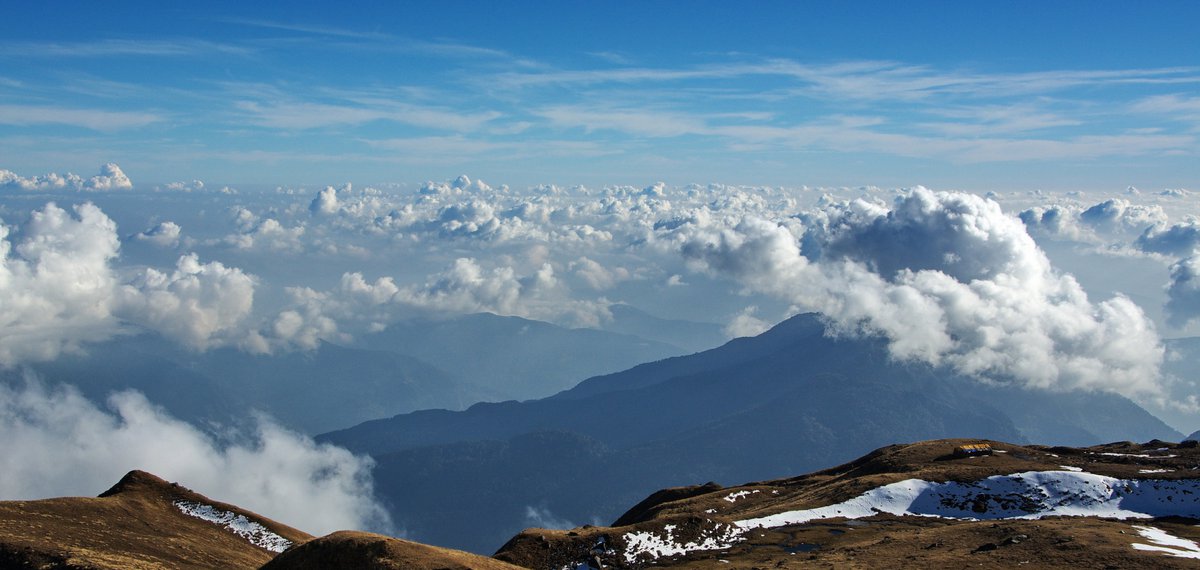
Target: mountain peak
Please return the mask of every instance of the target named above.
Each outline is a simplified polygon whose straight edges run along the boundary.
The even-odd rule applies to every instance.
[[[183,489],[177,484],[169,482],[151,473],[140,470],[132,470],[125,475],[113,486],[99,495],[100,498],[104,498],[127,493],[144,492],[148,490],[168,490]]]

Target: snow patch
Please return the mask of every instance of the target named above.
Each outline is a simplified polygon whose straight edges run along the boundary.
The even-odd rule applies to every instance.
[[[1149,474],[1164,473],[1174,471],[1173,469],[1143,469],[1139,470],[1139,474]]]
[[[627,533],[623,537],[626,543],[625,558],[629,564],[636,564],[641,559],[657,559],[661,557],[682,555],[690,552],[722,549],[730,547],[734,543],[740,541],[743,530],[731,525],[716,523],[711,527],[704,530],[698,539],[684,543],[675,537],[676,525],[666,524],[660,533],[645,531]]]
[[[1154,544],[1133,543],[1132,547],[1137,550],[1156,552],[1160,552],[1166,555],[1183,558],[1200,559],[1200,546],[1194,541],[1176,537],[1158,528],[1143,526],[1134,526],[1140,535]]]
[[[761,491],[756,489],[754,490],[744,490],[732,493],[725,497],[724,498],[725,501],[732,503],[736,502],[739,499]]]
[[[235,534],[244,538],[257,547],[276,553],[281,553],[293,544],[290,541],[270,531],[262,525],[249,519],[243,515],[222,510],[210,505],[200,503],[178,500],[172,504],[185,514],[218,525]]]
[[[829,518],[861,518],[880,513],[967,519],[1035,519],[1047,516],[1092,516],[1114,518],[1150,518],[1162,516],[1200,516],[1200,480],[1118,479],[1084,472],[1064,471],[1033,471],[993,477],[970,483],[949,482],[940,483],[911,479],[876,488],[850,500],[830,506],[788,512],[735,522],[741,529],[770,528]]]
[[[1082,472],[1083,470],[1082,468],[1078,467],[1063,465],[1061,465],[1060,468],[1067,471],[1076,472]]]

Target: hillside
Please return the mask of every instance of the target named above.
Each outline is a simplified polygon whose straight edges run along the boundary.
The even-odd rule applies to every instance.
[[[291,545],[312,539],[310,535],[229,504],[221,503],[145,472],[133,471],[97,498],[70,497],[30,501],[0,501],[0,568],[143,569],[257,568]]]
[[[660,490],[632,508],[611,527],[584,527],[566,531],[529,529],[515,536],[495,557],[531,568],[589,567],[598,568],[770,568],[989,567],[1191,568],[1199,557],[1200,481],[1193,475],[1200,466],[1200,447],[1153,441],[1143,445],[1123,443],[1084,448],[1022,446],[990,441],[994,454],[962,458],[953,456],[954,447],[979,440],[939,440],[883,447],[850,463],[807,475],[724,488],[714,484]]]
[[[738,339],[710,351],[641,365],[620,373],[590,379],[555,396],[535,401],[476,405],[462,412],[423,411],[370,422],[318,438],[374,456],[376,488],[395,508],[392,515],[416,540],[483,553],[491,552],[518,529],[548,518],[563,524],[613,520],[632,503],[652,490],[691,481],[714,481],[724,484],[781,477],[839,463],[889,443],[951,437],[978,437],[1017,442],[1036,441],[1068,445],[1088,445],[1117,440],[1180,439],[1179,434],[1125,398],[1111,394],[1070,394],[1032,391],[1000,385],[990,387],[936,368],[893,361],[877,341],[825,337],[823,324],[815,315],[800,315],[757,337]]]
[[[343,530],[318,538],[139,471],[132,472],[99,497],[0,502],[0,568],[85,569],[240,568],[270,570],[443,570],[711,568],[941,568],[945,567],[1132,568],[1193,568],[1200,558],[1200,445],[1190,442],[1122,442],[1082,448],[1015,444],[973,439],[951,439],[884,446],[848,463],[803,475],[726,487],[714,483],[658,490],[630,507],[609,526],[586,525],[567,530],[528,528],[511,537],[492,558],[371,533]],[[990,454],[960,456],[954,451],[965,444],[988,446]],[[464,521],[468,528],[483,528],[478,517]]]

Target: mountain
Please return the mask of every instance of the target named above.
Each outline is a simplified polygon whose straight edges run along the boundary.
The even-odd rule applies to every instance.
[[[422,409],[462,409],[476,402],[534,398],[552,394],[584,378],[683,353],[678,347],[623,334],[587,329],[568,329],[537,321],[484,314],[437,320],[424,319],[401,322],[379,333],[368,335],[355,347],[321,342],[316,349],[257,356],[227,347],[197,354],[154,334],[120,338],[89,347],[86,354],[66,354],[53,361],[29,367],[47,383],[75,384],[90,399],[101,402],[114,391],[136,389],[178,418],[197,424],[237,422],[253,410],[263,411],[290,428],[313,434],[354,425],[369,420]],[[0,381],[20,382],[20,370],[0,371]]]
[[[1200,431],[1198,431],[1193,433],[1185,438],[1184,437],[1185,441],[1200,441]]]
[[[1116,440],[1179,439],[1179,434],[1128,400],[1112,394],[1079,395],[1029,391],[1013,387],[982,385],[939,368],[892,361],[880,341],[828,337],[818,316],[801,314],[757,337],[739,339],[702,353],[640,365],[620,373],[591,378],[555,396],[534,401],[477,404],[464,411],[427,410],[369,422],[317,438],[374,456],[376,488],[394,506],[393,516],[416,540],[488,553],[519,528],[547,519],[557,524],[609,521],[649,491],[692,481],[714,481],[725,484],[778,477],[836,464],[886,444],[946,437],[980,437],[1026,443],[1035,434],[1054,444],[1091,444]]]
[[[230,504],[219,502],[145,472],[133,471],[97,498],[70,497],[29,501],[0,501],[0,568],[24,568],[78,570],[175,569],[242,569],[287,570],[325,569],[468,570],[514,570],[520,567],[493,559],[365,532],[342,531],[318,538]]]
[[[1085,448],[1022,446],[993,441],[955,439],[886,446],[840,466],[800,476],[724,488],[712,483],[659,490],[635,505],[610,526],[586,526],[570,530],[526,529],[506,543],[494,557],[529,568],[788,568],[792,567],[857,568],[1037,567],[1042,568],[1189,568],[1200,558],[1200,482],[1192,470],[1200,459],[1200,446],[1152,441],[1140,445],[1126,442]],[[984,454],[958,456],[955,451],[969,445]]]
[[[692,353],[716,347],[724,343],[728,339],[722,327],[718,324],[659,318],[630,305],[617,303],[610,306],[609,310],[613,318],[602,325],[604,330],[631,335],[680,347]]]
[[[114,391],[133,389],[143,392],[152,401],[180,419],[199,424],[241,420],[252,410],[264,411],[289,427],[308,433],[318,433],[405,410],[463,405],[476,401],[479,396],[436,367],[404,354],[343,347],[323,342],[316,350],[268,355],[252,355],[233,349],[220,349],[198,354],[152,335],[114,340],[91,348],[86,355],[65,355],[54,361],[30,367],[47,382],[76,384],[87,397],[100,402]]]
[[[70,497],[29,501],[0,501],[0,568],[68,568],[72,569],[185,568],[257,568],[291,545],[312,539],[308,534],[229,504],[218,502],[145,472],[133,471],[97,498]]]
[[[465,384],[472,386],[489,400],[521,400],[544,397],[574,385],[580,379],[619,371],[644,362],[654,361],[684,353],[684,348],[635,336],[592,329],[568,329],[540,321],[482,313],[441,319],[422,318],[398,322],[379,332],[365,336],[359,343],[366,348],[406,355],[430,363]]]

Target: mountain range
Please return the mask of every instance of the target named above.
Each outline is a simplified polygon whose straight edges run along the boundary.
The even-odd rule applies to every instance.
[[[113,391],[136,389],[176,417],[197,424],[237,422],[252,410],[264,411],[284,425],[311,435],[406,411],[435,408],[460,409],[479,401],[538,398],[555,393],[585,377],[618,371],[637,364],[687,352],[676,346],[621,333],[587,329],[568,329],[538,321],[485,313],[438,320],[424,319],[402,321],[346,347],[322,341],[314,350],[255,356],[230,347],[195,353],[154,335],[119,338],[89,348],[86,353],[64,355],[53,361],[29,366],[45,382],[74,384],[93,401],[103,401]],[[18,381],[19,370],[0,371],[0,380]],[[706,330],[702,324],[683,324],[683,330]]]
[[[897,442],[950,437],[977,437],[1025,443],[1035,440],[1060,445],[1088,445],[1119,440],[1180,439],[1181,435],[1129,400],[1111,393],[1055,393],[1002,385],[986,385],[944,369],[892,360],[880,340],[829,336],[820,317],[810,314],[791,318],[758,337],[737,339],[709,351],[640,365],[618,373],[594,377],[553,396],[534,401],[477,404],[463,411],[423,410],[320,435],[318,439],[374,456],[376,488],[391,508],[393,518],[416,540],[488,554],[524,526],[565,526],[614,520],[625,508],[653,490],[695,480],[727,484],[780,477],[846,461],[869,450]]]

